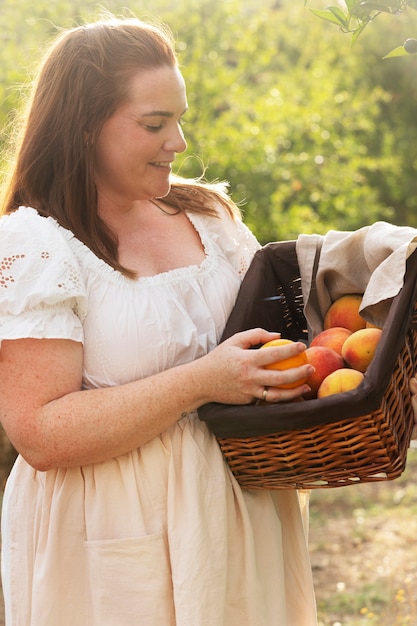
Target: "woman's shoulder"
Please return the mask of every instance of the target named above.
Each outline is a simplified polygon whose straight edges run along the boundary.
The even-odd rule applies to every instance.
[[[199,213],[193,214],[193,219],[200,222],[211,235],[221,244],[227,247],[230,245],[239,245],[243,243],[248,244],[252,247],[256,248],[260,246],[254,235],[243,219],[241,213],[232,213],[220,204],[216,206],[216,215],[211,214]]]
[[[0,218],[0,339],[9,338],[34,337],[38,338],[53,337],[71,338],[77,341],[82,341],[81,322],[86,314],[86,289],[77,261],[59,229],[57,222],[51,218],[42,217],[35,209],[28,207],[21,207],[14,212]]]
[[[260,248],[259,242],[240,216],[230,214],[224,207],[219,206],[218,211],[216,216],[199,213],[194,213],[189,216],[208,248],[208,242],[217,249],[220,255],[226,259],[235,269],[239,275],[243,276],[246,272],[256,251]]]
[[[57,222],[52,218],[48,218],[41,216],[35,208],[21,205],[18,209],[8,214],[3,215],[0,220],[0,232],[3,238],[10,234],[16,237],[26,237],[35,242],[45,238],[59,238],[57,226]]]
[[[73,236],[71,232],[61,227],[55,218],[42,216],[34,207],[22,206],[14,211],[1,217],[0,222],[0,253],[12,250],[17,251],[21,248],[21,253],[28,257],[36,257],[40,255],[43,258],[53,256],[62,259],[74,256],[70,241]]]
[[[12,213],[2,216],[0,220],[0,284],[4,286],[19,285],[36,285],[37,290],[40,283],[47,284],[51,287],[53,283],[64,293],[68,287],[68,292],[83,292],[83,287],[78,262],[70,246],[57,222],[53,218],[41,216],[34,208],[22,206]]]
[[[0,225],[8,227],[12,225],[15,226],[21,224],[23,228],[27,223],[36,224],[41,224],[44,220],[35,208],[28,206],[20,206],[15,210],[2,216],[0,221]]]

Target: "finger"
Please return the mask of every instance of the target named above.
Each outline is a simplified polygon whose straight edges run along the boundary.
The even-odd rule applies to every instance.
[[[308,379],[316,369],[311,364],[307,364],[294,368],[289,368],[285,370],[274,369],[262,371],[262,384],[271,387],[281,388],[285,385],[292,385],[296,386],[296,384],[308,383]]]
[[[417,379],[414,377],[410,379],[409,387],[412,394],[417,394]]]
[[[255,328],[237,333],[228,339],[227,341],[244,349],[248,349],[254,346],[261,345],[271,340],[280,338],[281,334],[277,332],[271,332],[261,328]]]
[[[279,346],[273,346],[257,351],[257,364],[263,367],[294,357],[305,351],[306,347],[304,343],[300,342],[293,342]]]
[[[302,395],[310,391],[310,387],[306,384],[300,384],[300,385],[290,389],[285,389],[273,387],[265,387],[260,390],[257,396],[260,401],[265,401],[268,403],[274,403],[296,401],[303,401]],[[267,390],[265,395],[265,389]]]

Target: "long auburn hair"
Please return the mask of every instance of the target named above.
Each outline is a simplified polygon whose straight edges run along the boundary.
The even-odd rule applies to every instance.
[[[178,65],[172,35],[168,28],[143,22],[135,18],[112,18],[83,26],[78,26],[60,33],[44,57],[32,87],[32,94],[27,104],[15,149],[15,156],[3,197],[1,213],[11,213],[21,205],[34,207],[42,216],[52,216],[108,264],[127,276],[134,277],[135,273],[119,264],[117,237],[98,215],[96,188],[94,182],[94,145],[104,123],[125,100],[130,80],[138,71]],[[221,204],[233,217],[240,213],[225,191],[224,186],[206,183],[202,180],[186,180],[173,177],[171,189],[164,201],[183,210],[217,214],[217,207]]]

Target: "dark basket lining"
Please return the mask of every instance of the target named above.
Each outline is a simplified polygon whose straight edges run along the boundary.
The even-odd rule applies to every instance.
[[[404,285],[400,293],[393,299],[376,354],[363,382],[357,389],[334,396],[297,403],[279,404],[261,406],[251,405],[237,406],[211,403],[200,408],[199,415],[217,437],[229,464],[240,482],[248,486],[264,488],[300,488],[304,485],[315,486],[322,481],[327,486],[338,486],[361,480],[380,480],[374,476],[381,471],[389,478],[395,477],[403,471],[412,428],[413,417],[409,399],[408,383],[416,368],[417,352],[417,315],[415,307],[417,296],[417,252],[408,259]],[[243,282],[234,308],[227,323],[222,341],[236,332],[258,326],[280,332],[286,338],[307,341],[308,331],[303,310],[303,302],[295,242],[271,243],[256,254]],[[363,451],[365,467],[362,477],[352,461],[361,445],[355,446],[363,433],[367,433]],[[338,451],[333,462],[338,469],[334,471],[325,449],[329,447],[333,432],[333,444]],[[325,478],[322,467],[317,475],[314,466],[320,453],[329,474]],[[285,463],[291,467],[287,480],[285,476]],[[249,465],[246,470],[233,468],[233,464],[242,466]],[[347,463],[350,471],[339,469]],[[303,449],[307,450],[307,458],[303,459]],[[295,465],[290,465],[291,456],[295,459]],[[296,448],[299,440],[302,447]]]

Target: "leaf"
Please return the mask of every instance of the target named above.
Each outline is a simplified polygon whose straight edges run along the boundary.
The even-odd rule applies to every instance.
[[[406,50],[405,50],[403,46],[399,46],[390,51],[390,52],[383,57],[383,59],[404,56],[408,54]]]
[[[332,11],[329,9],[339,9],[336,7],[331,7],[326,10],[311,9],[312,13],[324,20],[330,22],[339,26],[341,25],[345,26],[346,22],[345,20],[341,22],[340,18]]]
[[[343,27],[347,29],[349,28],[349,16],[344,13],[339,7],[338,7],[333,6],[328,8],[328,9],[336,18]]]
[[[352,45],[354,44],[369,22],[363,22],[359,27],[354,30],[352,37]]]
[[[349,14],[351,14],[352,15],[357,4],[358,4],[357,0],[345,0],[346,4]]]

